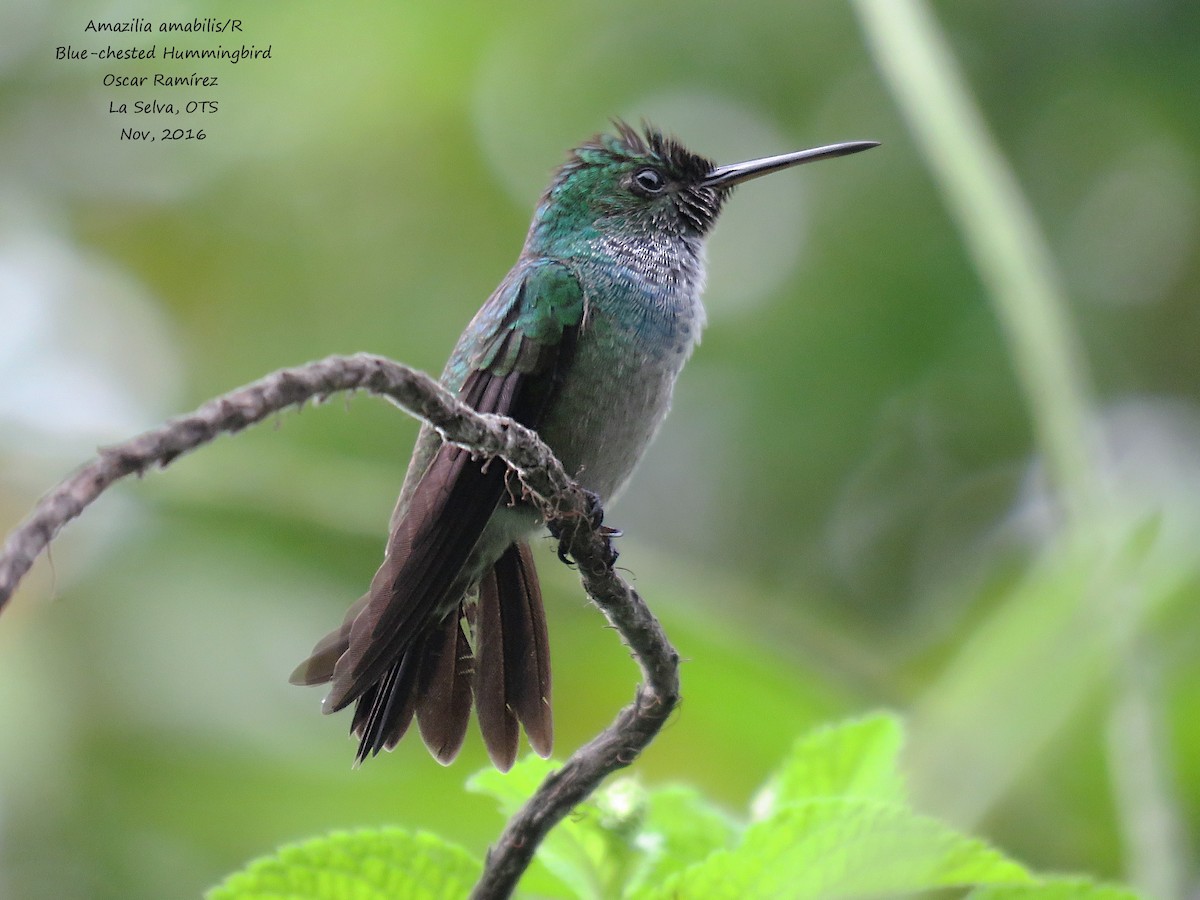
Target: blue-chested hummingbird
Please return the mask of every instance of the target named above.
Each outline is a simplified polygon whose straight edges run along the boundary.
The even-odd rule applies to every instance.
[[[620,493],[668,411],[674,384],[706,321],[700,297],[705,275],[704,242],[732,188],[748,180],[804,163],[854,153],[878,145],[867,141],[842,143],[719,167],[648,125],[641,133],[618,121],[614,133],[596,136],[573,151],[539,202],[518,261],[463,332],[442,374],[442,382],[478,411],[506,415],[536,431],[581,485],[606,504]],[[421,429],[392,519],[383,562],[364,597],[351,607],[341,627],[322,640],[291,676],[295,684],[333,683],[322,707],[327,714],[356,702],[351,731],[360,739],[355,763],[397,744],[415,717],[425,743],[440,762],[449,764],[463,744],[472,702],[488,752],[496,767],[506,771],[516,759],[521,725],[534,751],[547,757],[553,744],[549,650],[541,594],[528,542],[544,525],[536,509],[511,487],[505,466],[475,459],[425,425]]]

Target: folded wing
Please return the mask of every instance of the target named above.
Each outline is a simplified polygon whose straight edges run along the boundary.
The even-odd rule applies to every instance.
[[[291,677],[297,684],[333,683],[323,708],[330,713],[357,702],[351,730],[360,738],[357,761],[395,746],[416,716],[423,739],[440,762],[452,761],[462,744],[473,697],[488,751],[498,768],[507,769],[516,757],[520,722],[536,751],[547,756],[552,743],[549,654],[540,590],[528,546],[520,541],[502,550],[497,560],[471,560],[472,553],[501,502],[508,502],[508,468],[499,461],[479,461],[460,448],[440,442],[424,472],[408,474],[417,480],[394,520],[384,560],[364,597],[352,607],[341,627],[321,641]],[[585,300],[577,280],[560,262],[529,260],[514,269],[468,327],[442,377],[466,403],[479,411],[506,415],[536,430],[568,367],[584,317]]]

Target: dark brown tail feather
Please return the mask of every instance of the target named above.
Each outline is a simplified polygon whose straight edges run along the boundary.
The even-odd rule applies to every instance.
[[[522,542],[512,545],[496,564],[495,569],[502,621],[505,687],[508,705],[523,726],[534,751],[544,758],[551,754],[553,739],[550,660],[548,637],[541,594],[533,559],[528,545]]]
[[[480,730],[490,758],[499,771],[508,771],[516,760],[519,738],[518,721],[507,703],[506,693],[504,633],[502,624],[501,598],[494,569],[486,573],[480,583],[477,609],[475,615],[475,666],[473,687]]]
[[[472,655],[462,624],[461,607],[455,614],[448,616],[438,632],[432,635],[427,645],[416,689],[416,715],[423,740],[434,757],[445,766],[453,761],[462,746],[467,729],[472,699],[471,687]]]
[[[509,547],[481,583],[475,627],[476,640],[475,699],[481,732],[493,763],[502,771],[507,771],[516,759],[519,735],[518,724],[523,725],[534,751],[545,758],[552,751],[553,731],[550,701],[551,685],[549,646],[541,594],[529,546],[522,542]]]
[[[501,771],[507,771],[517,759],[520,727],[524,727],[533,750],[543,757],[550,755],[553,739],[550,656],[544,610],[536,571],[528,545],[522,542],[510,546],[480,583],[478,605],[459,609],[431,631],[417,638],[371,687],[357,699],[350,731],[360,739],[355,765],[385,749],[392,750],[407,731],[415,714],[423,739],[435,758],[446,765],[454,759],[464,742],[473,697],[488,756]],[[352,609],[341,628],[320,641],[311,655],[292,675],[293,684],[316,684],[331,681],[335,664],[348,645],[349,627],[357,610]],[[462,624],[465,613],[475,634],[475,659]]]
[[[538,577],[528,545],[521,542],[508,548],[479,585],[479,606],[475,621],[475,707],[488,756],[501,772],[508,772],[517,757],[518,731],[517,722],[524,726],[530,745],[539,756],[549,756],[555,738],[550,703],[550,644],[546,632],[546,614],[542,605]]]
[[[383,678],[359,697],[356,705],[350,732],[359,737],[360,742],[355,761],[356,766],[382,749],[393,749],[408,729],[414,713],[416,697],[415,687],[422,653],[427,643],[427,639],[419,638],[385,673]]]

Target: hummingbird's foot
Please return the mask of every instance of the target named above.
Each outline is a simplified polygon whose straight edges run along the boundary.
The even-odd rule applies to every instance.
[[[553,535],[559,539],[558,547],[556,551],[559,561],[570,568],[574,568],[574,564],[569,555],[566,549],[566,541],[557,535]]]
[[[604,525],[603,520],[604,513],[600,497],[596,493],[584,490],[587,506],[586,517],[593,530],[597,530],[606,541],[607,546],[604,558],[607,565],[612,566],[618,557],[618,553],[612,543],[613,538],[620,537],[623,533],[620,529]],[[568,546],[573,534],[566,529],[563,521],[549,523],[548,528],[552,536],[558,540],[557,554],[560,561],[572,568],[575,564],[569,553]]]
[[[585,489],[583,492],[585,496],[587,507],[586,515],[591,524],[594,529],[601,529],[604,515],[601,499],[597,493]]]

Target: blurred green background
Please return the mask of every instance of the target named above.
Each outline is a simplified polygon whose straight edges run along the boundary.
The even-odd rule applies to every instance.
[[[1065,350],[1052,333],[1029,357],[1013,343],[1012,316],[1037,340],[1037,320],[999,302],[903,116],[852,5],[833,3],[436,4],[431,2],[106,4],[0,2],[0,525],[15,525],[40,493],[94,451],[276,368],[335,353],[373,351],[437,372],[460,330],[516,257],[537,195],[567,149],[617,117],[650,120],[722,163],[846,139],[881,139],[884,148],[739,189],[710,243],[709,330],[680,384],[672,417],[609,521],[622,526],[621,560],[683,654],[684,706],[635,769],[646,781],[689,780],[738,812],[798,732],[820,721],[886,705],[908,716],[910,782],[920,808],[984,835],[1033,867],[1129,879],[1168,899],[1195,891],[1200,809],[1200,594],[1195,542],[1200,516],[1200,116],[1200,6],[1188,1],[932,3],[969,90],[1042,231],[1025,233],[1048,256],[1067,307]],[[328,829],[387,823],[432,829],[482,852],[502,824],[487,800],[462,791],[464,778],[487,761],[475,736],[451,769],[438,767],[416,739],[354,772],[348,715],[322,718],[319,691],[289,687],[286,675],[362,591],[374,570],[417,426],[385,403],[364,397],[291,414],[112,492],[62,535],[0,620],[0,898],[190,897],[255,855]],[[552,631],[558,752],[570,754],[631,698],[637,670],[546,542],[539,550]],[[101,46],[270,44],[272,59],[187,65],[56,61],[55,46]],[[87,20],[242,17],[245,36],[86,35]],[[101,86],[106,73],[217,73],[215,89],[138,91]],[[216,115],[164,119],[108,114],[109,101],[217,99]],[[1037,375],[1038,352],[1074,384],[1061,433]],[[204,127],[206,141],[138,143],[117,140],[121,127]],[[1063,513],[1065,482],[1086,502]]]

